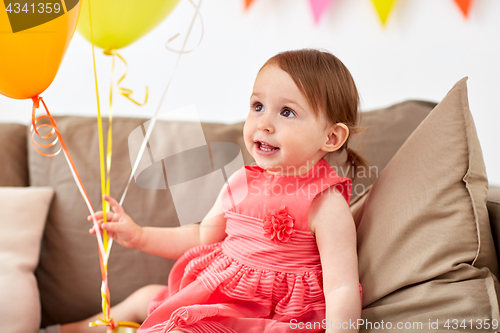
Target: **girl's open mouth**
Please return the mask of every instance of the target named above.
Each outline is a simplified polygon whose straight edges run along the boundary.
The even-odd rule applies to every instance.
[[[279,147],[275,147],[267,143],[259,141],[257,141],[255,143],[256,145],[256,149],[259,154],[262,155],[268,156],[273,154],[277,152],[280,148]]]

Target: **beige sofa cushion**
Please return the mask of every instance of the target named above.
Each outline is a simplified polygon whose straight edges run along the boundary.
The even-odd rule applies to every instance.
[[[28,177],[27,154],[27,127],[20,124],[4,123],[0,123],[0,142],[2,146],[0,150],[0,186],[29,186]]]
[[[41,310],[37,282],[34,275],[34,271],[37,265],[40,251],[40,244],[47,214],[54,191],[50,188],[18,187],[0,187],[0,305],[0,331],[12,333],[32,333],[37,332],[40,324],[40,314]]]
[[[36,186],[52,186],[55,191],[54,201],[49,214],[43,240],[40,261],[36,274],[40,288],[42,308],[42,326],[81,320],[101,311],[100,287],[101,283],[96,236],[87,233],[91,225],[86,219],[89,214],[85,204],[76,187],[63,154],[51,158],[39,155],[30,146],[29,153],[29,165],[32,184]],[[109,266],[109,285],[112,305],[117,304],[138,288],[151,283],[165,284],[173,261],[146,254],[134,249],[126,249],[115,243],[111,252]],[[101,210],[97,123],[95,118],[77,117],[56,117],[58,126],[72,156],[94,208]],[[141,189],[133,181],[123,205],[127,212],[139,225],[171,227],[180,225],[169,190],[155,190]],[[113,121],[113,156],[111,172],[111,195],[118,199],[122,194],[131,171],[128,147],[128,135],[138,126],[144,123],[147,119],[115,117]],[[170,122],[158,121],[154,131],[162,136],[157,142],[166,145],[176,144],[180,141],[191,140],[194,123],[174,121]],[[230,125],[207,123],[202,125],[207,142],[236,142],[244,149],[242,134],[243,123]],[[249,154],[244,150],[243,157],[247,163]],[[102,126],[107,129],[107,120]]]
[[[470,326],[470,319],[476,326],[476,319],[500,320],[498,302],[498,280],[493,274],[499,273],[486,206],[488,186],[482,155],[473,120],[468,107],[466,79],[461,79],[411,135],[384,169],[368,191],[352,204],[353,215],[358,226],[358,248],[360,281],[363,286],[364,302],[363,319],[373,322],[422,322],[424,331],[429,330],[429,322],[439,321],[439,329],[432,332],[450,332],[444,325],[447,319],[465,320],[469,332],[482,331]],[[381,331],[364,326],[362,332]],[[422,328],[404,331],[422,331]]]

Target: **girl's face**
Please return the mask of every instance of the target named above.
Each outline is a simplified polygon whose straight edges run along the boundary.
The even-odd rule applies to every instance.
[[[328,133],[330,126],[325,126],[326,122],[322,118],[316,119],[309,104],[288,73],[273,65],[267,65],[261,70],[256,79],[250,101],[250,110],[243,131],[246,148],[260,167],[271,173],[282,175],[300,175],[309,171],[327,152],[323,147],[328,140]]]

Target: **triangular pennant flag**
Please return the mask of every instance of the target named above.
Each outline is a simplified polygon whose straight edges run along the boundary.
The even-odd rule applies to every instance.
[[[385,26],[388,17],[394,4],[395,4],[396,0],[372,0],[373,3],[381,20],[382,24]]]
[[[245,0],[245,10],[248,10],[250,6],[253,2],[255,0]]]
[[[327,9],[331,3],[333,1],[331,0],[309,0],[313,13],[315,24],[318,24],[323,14]]]
[[[470,8],[472,3],[472,0],[454,0],[466,18],[468,17]]]

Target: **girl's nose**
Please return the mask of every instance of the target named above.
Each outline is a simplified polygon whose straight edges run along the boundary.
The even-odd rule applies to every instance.
[[[271,122],[267,115],[262,115],[259,120],[258,126],[258,130],[263,131],[270,133],[274,133],[274,127]]]

